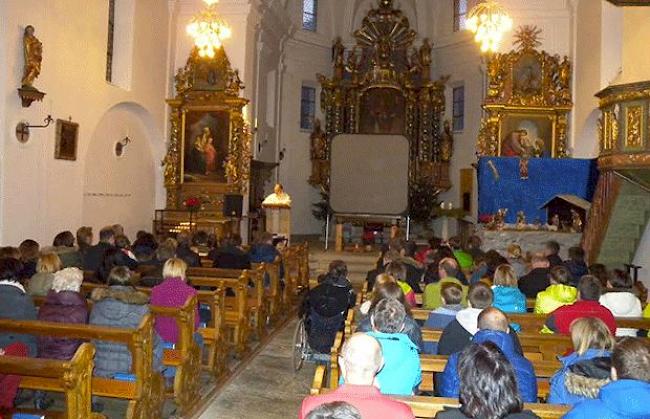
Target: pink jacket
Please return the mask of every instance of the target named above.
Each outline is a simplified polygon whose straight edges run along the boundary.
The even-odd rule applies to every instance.
[[[152,288],[150,304],[155,306],[174,307],[181,307],[192,296],[196,295],[197,291],[180,278],[167,278],[160,284]],[[176,343],[178,338],[178,327],[174,318],[157,316],[154,325],[156,331],[165,342]],[[199,323],[198,304],[195,310],[195,331],[198,327]]]

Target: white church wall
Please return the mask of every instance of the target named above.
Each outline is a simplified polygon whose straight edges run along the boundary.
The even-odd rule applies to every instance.
[[[1,76],[0,128],[3,132],[0,168],[2,202],[0,221],[2,244],[16,244],[29,237],[48,244],[57,232],[66,229],[75,230],[86,218],[83,209],[84,175],[87,164],[86,159],[93,135],[104,114],[117,103],[128,102],[136,103],[148,113],[154,129],[142,134],[141,143],[148,144],[150,160],[159,161],[165,151],[162,133],[164,125],[165,70],[167,54],[167,2],[163,0],[139,0],[135,3],[132,65],[127,69],[131,74],[130,90],[110,85],[105,80],[108,2],[90,2],[83,0],[7,0],[2,2],[0,32],[5,59]],[[24,28],[28,23],[36,27],[36,35],[44,45],[42,73],[35,83],[36,87],[47,93],[43,102],[35,102],[30,108],[22,108],[15,89],[19,87],[23,69],[22,37]],[[76,161],[54,160],[55,125],[43,129],[33,129],[29,142],[23,146],[16,141],[14,131],[16,124],[23,119],[35,125],[41,123],[47,114],[66,120],[70,117],[79,124],[79,140]],[[135,167],[118,165],[111,155],[106,155],[107,163],[103,175],[107,180],[106,187],[120,193],[120,177],[115,175],[118,167],[135,179],[138,172],[129,172]],[[133,218],[126,221],[134,228],[151,228],[152,212],[146,217],[136,209]],[[110,219],[112,205],[96,205],[97,220]],[[111,124],[119,126],[125,121],[116,118]],[[158,176],[159,164],[152,168],[153,176]],[[97,198],[106,204],[109,199]],[[110,222],[123,222],[119,218]]]

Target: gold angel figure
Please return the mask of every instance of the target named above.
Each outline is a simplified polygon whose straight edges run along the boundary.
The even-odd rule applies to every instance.
[[[34,36],[35,28],[29,24],[24,31],[23,45],[24,47],[24,58],[25,62],[24,73],[22,80],[22,87],[33,87],[34,80],[38,77],[41,71],[42,55],[42,43]]]

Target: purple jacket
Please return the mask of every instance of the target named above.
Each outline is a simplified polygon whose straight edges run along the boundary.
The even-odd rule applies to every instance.
[[[151,305],[169,307],[182,307],[189,298],[197,294],[197,291],[180,278],[167,278],[160,284],[152,288],[150,303]],[[155,319],[155,329],[163,340],[167,342],[176,343],[178,338],[178,327],[175,319],[167,317],[157,316]],[[195,331],[198,327],[199,323],[198,304],[195,310]]]
[[[88,308],[85,300],[79,293],[72,291],[64,291],[58,292],[50,290],[44,304],[40,309],[38,315],[38,319],[42,321],[65,323],[77,323],[86,324],[88,321]],[[48,337],[38,337],[39,357],[42,358],[66,360],[70,360],[83,340]]]

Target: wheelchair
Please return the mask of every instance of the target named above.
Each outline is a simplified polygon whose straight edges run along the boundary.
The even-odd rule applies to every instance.
[[[298,372],[306,362],[322,364],[329,364],[331,357],[330,351],[337,332],[343,329],[346,312],[343,312],[328,318],[321,316],[312,309],[310,312],[299,319],[294,332],[293,343],[292,365],[294,372]]]

